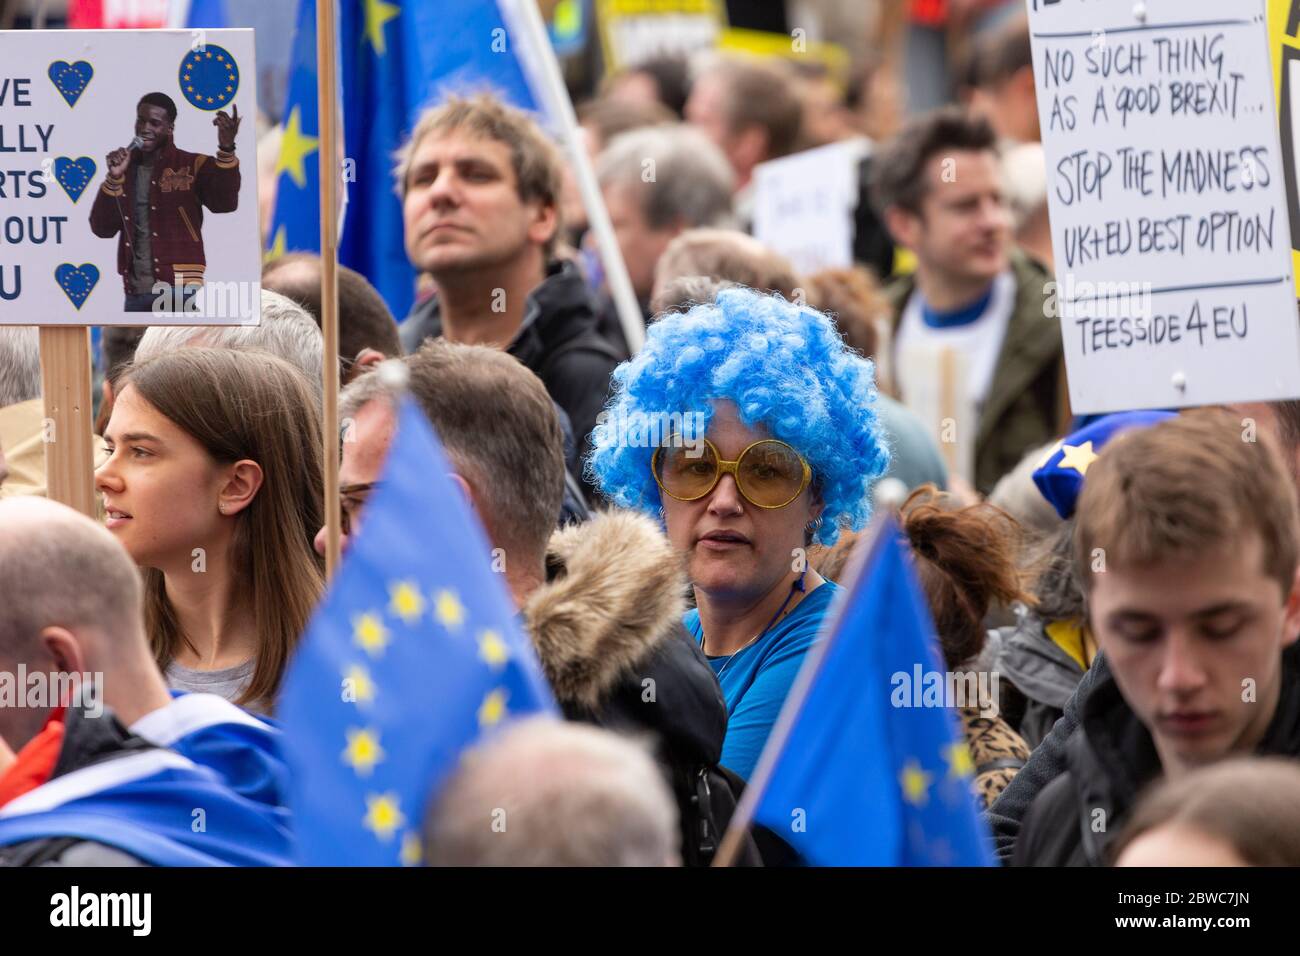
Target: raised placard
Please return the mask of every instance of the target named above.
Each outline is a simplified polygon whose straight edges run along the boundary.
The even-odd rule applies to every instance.
[[[1028,0],[1039,110],[1047,165],[1059,315],[1063,332],[1072,407],[1078,413],[1294,398],[1300,394],[1300,329],[1294,292],[1283,156],[1279,147],[1264,0]]]

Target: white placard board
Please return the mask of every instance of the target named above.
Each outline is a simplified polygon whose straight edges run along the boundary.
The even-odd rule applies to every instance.
[[[252,30],[172,31],[0,31],[0,324],[54,325],[239,324],[259,321],[261,259],[256,172],[256,70]],[[91,231],[92,211],[107,177],[106,156],[132,143],[140,97],[153,92],[165,93],[176,105],[173,141],[176,149],[208,157],[201,162],[157,163],[159,211],[151,214],[150,229],[167,225],[197,239],[202,248],[171,246],[178,265],[204,267],[182,273],[203,276],[203,293],[195,300],[201,311],[181,314],[177,295],[159,296],[159,312],[127,312],[118,252],[123,231],[104,238]],[[218,143],[217,110],[232,114],[232,103],[241,119],[235,142],[239,176],[235,209],[217,213],[206,207],[204,188],[213,181]],[[131,214],[129,195],[111,196],[117,218]],[[226,166],[223,190],[236,194]],[[154,254],[166,257],[166,231]],[[134,177],[137,151],[125,177]]]
[[[756,165],[754,172],[755,196],[753,234],[757,239],[788,258],[802,275],[822,269],[852,266],[855,209],[859,193],[857,166],[868,150],[867,140],[855,139],[813,149]]]
[[[1027,0],[1045,157],[1059,308],[1073,411],[1079,413],[1300,397],[1300,320],[1297,316],[1282,160],[1276,124],[1264,0]]]

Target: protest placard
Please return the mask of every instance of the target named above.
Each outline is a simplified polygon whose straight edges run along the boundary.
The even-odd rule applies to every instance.
[[[1046,157],[1059,312],[1075,413],[1292,398],[1300,394],[1300,323],[1297,319],[1283,163],[1275,116],[1264,0],[1242,0],[1227,7],[1218,1],[1028,0],[1039,110]]]
[[[261,255],[255,165],[256,74],[251,30],[209,31],[31,31],[0,33],[0,323],[50,325],[238,324],[258,321]]]
[[[858,164],[867,151],[866,140],[856,139],[828,145],[759,164],[754,169],[755,197],[753,232],[757,239],[788,258],[799,271],[805,274],[827,268],[851,266],[853,261],[854,213],[859,194],[857,176]]]
[[[657,57],[685,55],[715,46],[726,25],[726,13],[724,0],[596,0],[596,15],[607,73],[616,73]]]

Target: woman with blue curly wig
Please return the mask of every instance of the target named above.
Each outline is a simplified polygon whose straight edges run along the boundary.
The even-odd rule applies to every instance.
[[[872,364],[847,348],[830,320],[817,311],[743,288],[719,292],[714,302],[663,318],[649,328],[644,350],[614,371],[614,394],[594,433],[588,473],[616,504],[661,516],[671,543],[684,554],[698,607],[685,614],[684,625],[700,644],[720,682],[730,715],[721,764],[749,779],[789,689],[839,587],[808,568],[804,552],[814,541],[831,546],[843,529],[859,530],[869,517],[869,490],[888,466],[889,456],[875,409],[876,395]]]

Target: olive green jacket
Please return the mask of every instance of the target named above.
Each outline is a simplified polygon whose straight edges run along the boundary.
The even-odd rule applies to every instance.
[[[977,428],[973,485],[983,494],[988,494],[1001,476],[1011,470],[1027,452],[1066,432],[1070,416],[1060,325],[1050,288],[1051,274],[1038,262],[1017,251],[1011,254],[1010,264],[1016,280],[1015,302]],[[904,308],[916,287],[914,274],[894,278],[883,289],[893,311],[893,327],[896,333]]]

